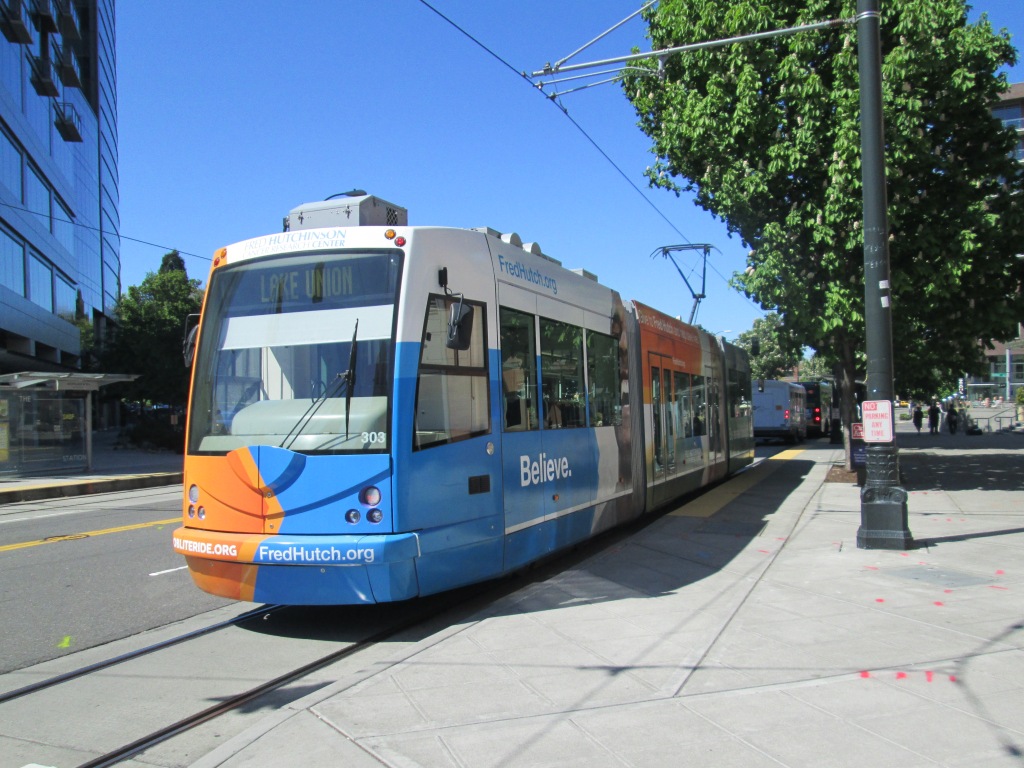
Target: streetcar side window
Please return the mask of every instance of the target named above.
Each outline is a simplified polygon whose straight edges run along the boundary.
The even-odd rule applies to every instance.
[[[580,327],[552,320],[540,318],[540,342],[543,419],[545,428],[586,427],[583,339],[583,333]]]
[[[678,426],[677,438],[690,438],[694,436],[694,412],[690,392],[690,378],[689,373],[674,371],[674,384],[676,396],[676,418]]]
[[[619,340],[608,335],[587,331],[587,358],[590,425],[595,427],[603,426],[622,425],[622,390],[619,366]]]
[[[503,407],[503,424],[505,431],[531,431],[539,428],[537,396],[536,345],[535,316],[505,308],[500,308],[500,338],[502,367]]]
[[[752,410],[752,401],[751,382],[749,376],[745,376],[740,370],[733,368],[728,368],[728,384],[729,414],[734,424],[738,424],[738,420],[744,419],[750,421]],[[737,434],[744,434],[745,425],[742,430],[738,430]]]
[[[474,302],[464,302],[473,307],[469,347],[464,350],[447,347],[448,323],[452,304],[459,302],[459,298],[432,295],[428,299],[418,376],[413,443],[414,451],[458,441],[490,432],[488,377],[486,355],[485,306]]]
[[[691,407],[690,412],[692,416],[693,436],[698,437],[707,433],[706,416],[706,402],[705,377],[698,375],[691,376]]]

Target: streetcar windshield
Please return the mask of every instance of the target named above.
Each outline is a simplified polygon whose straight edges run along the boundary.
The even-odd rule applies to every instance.
[[[393,376],[395,311],[401,268],[401,253],[393,250],[291,255],[244,262],[214,270],[204,311],[191,398],[189,449],[192,453],[219,454],[248,445],[273,445],[304,453],[384,452],[390,447],[389,415]]]

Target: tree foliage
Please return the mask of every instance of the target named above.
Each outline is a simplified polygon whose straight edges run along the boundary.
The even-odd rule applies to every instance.
[[[183,364],[181,353],[184,323],[188,315],[200,312],[203,293],[198,280],[189,280],[186,270],[173,268],[155,273],[149,273],[139,286],[130,286],[116,305],[117,326],[104,349],[103,366],[106,371],[139,374],[139,379],[125,386],[124,394],[128,399],[183,406],[187,399],[188,373]]]
[[[622,84],[658,159],[647,171],[652,186],[694,193],[696,203],[718,217],[750,248],[746,273],[734,275],[732,283],[765,308],[777,310],[796,339],[842,367],[847,385],[863,370],[864,306],[861,163],[856,27],[847,26],[673,55],[626,76]],[[994,32],[986,18],[969,25],[965,0],[886,0],[882,20],[883,90],[890,232],[891,293],[893,298],[894,366],[897,391],[932,391],[983,364],[979,339],[1003,340],[1013,335],[1024,308],[1021,291],[1024,263],[1014,258],[1024,234],[1024,171],[1009,157],[1014,135],[990,114],[1007,82],[997,69],[1017,59],[1006,32]],[[646,14],[653,49],[856,16],[856,0],[663,0]]]
[[[789,375],[800,360],[800,347],[784,324],[781,316],[776,313],[770,313],[763,317],[756,319],[751,330],[742,333],[737,337],[735,344],[746,350],[750,356],[752,378],[757,379],[777,379]],[[757,338],[759,350],[757,355],[752,354],[753,343]]]
[[[804,381],[811,381],[825,379],[834,377],[834,368],[832,363],[827,360],[825,356],[815,353],[811,358],[802,360],[799,364],[799,380]]]
[[[160,274],[172,271],[177,271],[186,272],[186,266],[184,260],[177,250],[172,250],[163,256],[159,270]]]

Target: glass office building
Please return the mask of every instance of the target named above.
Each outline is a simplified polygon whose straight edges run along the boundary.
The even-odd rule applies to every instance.
[[[80,333],[74,322],[85,320],[102,334],[120,293],[114,0],[0,0],[0,275],[0,373],[24,371],[74,372],[81,368]]]

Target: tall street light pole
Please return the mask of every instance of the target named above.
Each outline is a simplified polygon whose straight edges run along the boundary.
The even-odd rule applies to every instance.
[[[886,183],[884,153],[884,125],[882,109],[880,31],[880,0],[857,0],[858,61],[860,84],[865,292],[865,316],[868,401],[888,402],[890,410],[893,396],[892,331]],[[908,525],[907,493],[899,484],[898,451],[891,423],[887,441],[867,443],[866,481],[861,493],[861,524],[857,534],[857,547],[865,549],[910,549],[914,544]]]

